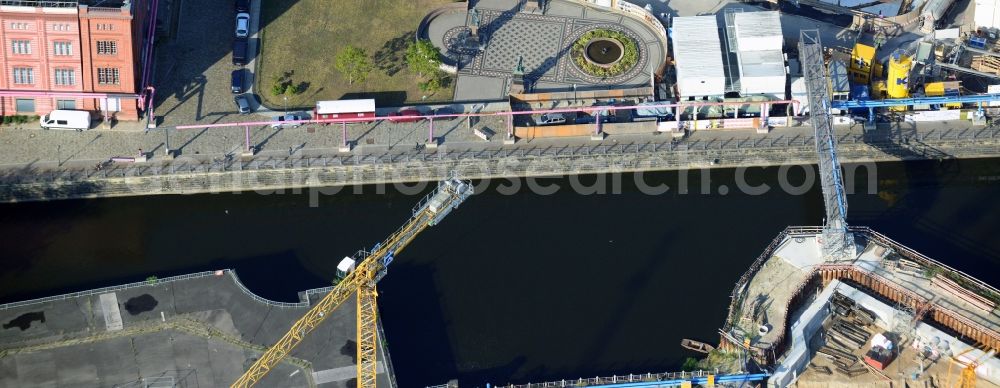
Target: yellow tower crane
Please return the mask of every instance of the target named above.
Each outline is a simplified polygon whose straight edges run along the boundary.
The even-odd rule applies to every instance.
[[[970,354],[970,361],[967,362],[960,359],[960,357],[976,348],[971,348],[951,358],[962,367],[957,384],[948,384],[953,388],[975,388],[977,379],[976,374],[976,370],[984,361],[989,359],[995,355],[998,351],[994,350],[984,351],[984,354],[977,358],[973,358]],[[951,377],[951,382],[955,380],[951,370],[953,364],[949,364],[949,374]]]
[[[452,178],[440,183],[436,190],[428,195],[413,209],[412,216],[402,227],[369,252],[360,252],[354,259],[348,258],[340,264],[347,263],[349,272],[329,293],[296,322],[282,338],[265,352],[231,387],[250,387],[257,383],[278,363],[284,358],[312,331],[353,294],[357,296],[357,357],[358,363],[357,388],[374,388],[376,384],[377,332],[376,284],[386,273],[386,268],[396,254],[402,250],[421,232],[428,227],[435,225],[474,192],[470,182]],[[355,259],[361,262],[354,266]],[[338,265],[338,270],[345,269]]]

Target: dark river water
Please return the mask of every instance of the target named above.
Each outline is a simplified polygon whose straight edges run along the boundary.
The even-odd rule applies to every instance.
[[[677,343],[684,337],[716,342],[733,284],[771,239],[787,225],[819,225],[824,214],[817,184],[798,195],[782,192],[780,174],[795,186],[811,175],[797,167],[784,174],[776,168],[746,170],[712,170],[706,182],[698,171],[687,174],[687,193],[681,193],[682,174],[672,172],[538,180],[539,185],[559,185],[559,190],[549,196],[533,192],[523,180],[516,189],[507,180],[481,184],[480,191],[441,224],[425,231],[394,261],[379,288],[379,302],[395,369],[402,387],[419,387],[458,378],[466,385],[496,384],[611,374],[676,370],[686,356]],[[308,193],[263,195],[254,193],[107,199],[0,205],[0,303],[145,279],[212,269],[234,268],[249,288],[269,299],[293,301],[298,290],[327,286],[339,258],[382,240],[404,222],[419,197],[388,188],[383,194],[368,186],[319,197],[313,208]],[[861,168],[855,193],[849,196],[851,224],[872,226],[896,240],[992,284],[1000,284],[1000,163],[996,160],[880,164],[872,171],[874,186]],[[736,182],[745,180],[752,185],[767,184],[773,189],[762,195],[741,194]],[[636,178],[648,186],[667,184],[671,190],[659,195],[644,193]],[[577,194],[573,184],[584,186],[618,193]]]

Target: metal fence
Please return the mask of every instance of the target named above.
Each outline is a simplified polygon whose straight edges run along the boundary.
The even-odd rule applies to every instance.
[[[691,379],[707,377],[711,375],[717,375],[717,371],[715,372],[699,370],[690,372],[676,372],[654,373],[621,375],[603,376],[536,383],[497,385],[494,387],[501,388],[541,388],[584,387],[598,385],[649,382],[689,380]]]
[[[165,284],[180,281],[222,275],[217,271],[206,271],[197,273],[170,277],[162,279],[150,280],[119,285],[53,296],[15,302],[0,305],[0,310],[4,310],[33,305],[59,301],[102,294],[111,292],[115,292],[140,287],[146,287]]]

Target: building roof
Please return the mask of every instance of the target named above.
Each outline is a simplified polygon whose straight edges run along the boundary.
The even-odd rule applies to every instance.
[[[783,36],[782,32],[779,12],[775,11],[768,11],[766,12],[754,12],[736,13],[734,17],[734,21],[736,40],[739,51],[781,50],[783,43]]]
[[[741,71],[741,78],[755,77],[785,76],[784,57],[780,50],[768,50],[766,51],[740,51],[739,55]]]
[[[722,51],[718,28],[718,24],[715,16],[674,17],[671,36],[674,46],[674,52],[678,79],[682,89],[685,82],[695,83],[710,80],[722,80],[722,86],[716,91],[713,85],[711,92],[686,90],[680,90],[681,95],[719,95],[724,94],[725,75],[722,58]]]

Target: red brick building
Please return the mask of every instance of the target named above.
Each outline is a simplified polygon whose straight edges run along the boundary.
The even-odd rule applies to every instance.
[[[3,75],[0,79],[0,115],[43,115],[54,109],[91,110],[96,116],[110,115],[120,120],[137,120],[142,109],[136,96],[144,88],[142,75],[147,55],[144,51],[149,29],[148,22],[152,0],[0,0],[0,43],[3,49],[0,60]]]

